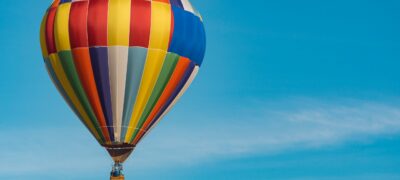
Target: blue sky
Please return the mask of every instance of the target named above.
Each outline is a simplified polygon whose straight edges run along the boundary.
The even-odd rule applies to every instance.
[[[136,150],[131,158],[125,165],[125,173],[129,179],[278,179],[286,180],[379,179],[400,179],[400,76],[400,23],[400,2],[393,0],[381,1],[375,0],[299,1],[287,0],[275,1],[255,0],[250,2],[219,0],[191,0],[204,17],[207,33],[207,54],[198,78],[176,107]],[[106,153],[94,140],[70,111],[49,80],[41,58],[38,35],[41,18],[50,0],[36,1],[11,1],[0,7],[0,31],[2,62],[0,68],[0,107],[0,145],[0,179],[41,179],[45,177],[53,179],[106,179],[112,163]]]

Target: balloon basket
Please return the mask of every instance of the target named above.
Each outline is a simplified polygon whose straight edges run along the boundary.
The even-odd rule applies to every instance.
[[[123,167],[121,163],[116,162],[113,166],[112,169],[111,173],[110,174],[110,180],[124,180],[124,176],[122,172],[123,171]]]
[[[123,175],[121,176],[116,177],[112,176],[111,175],[110,180],[124,180],[125,179]]]

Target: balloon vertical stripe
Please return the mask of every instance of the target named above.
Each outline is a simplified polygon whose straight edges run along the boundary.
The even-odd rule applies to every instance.
[[[131,9],[131,17],[130,38],[130,46],[136,46],[143,47],[147,48],[149,43],[150,34],[151,18],[151,1],[143,0],[132,0]]]
[[[171,13],[172,15],[171,6],[168,4],[162,3],[160,2],[152,1],[151,8],[152,8],[151,17],[151,25],[150,36],[149,49],[158,49],[162,50],[167,51],[169,43],[171,26]],[[162,31],[159,30],[162,29]]]
[[[56,53],[57,51],[55,43],[54,32],[54,24],[57,8],[53,8],[49,9],[47,18],[46,23],[45,37],[46,41],[47,51],[49,54]]]
[[[69,32],[71,44],[71,49],[78,48],[88,48],[89,46],[88,33],[87,23],[88,25],[88,8],[89,2],[87,0],[83,1],[79,1],[72,3],[71,8],[69,22]],[[73,18],[75,17],[82,17],[80,18]]]
[[[108,45],[111,46],[129,46],[129,42],[130,22],[130,16],[131,0],[109,0],[108,19]]]
[[[104,112],[109,133],[111,139],[115,139],[114,135],[113,120],[113,115],[111,95],[111,85],[109,76],[108,53],[108,47],[93,47],[89,49],[93,71],[96,83],[96,85],[99,95],[103,111]]]
[[[46,38],[46,26],[48,15],[48,13],[46,13],[43,18],[42,21],[40,29],[40,41],[42,53],[43,57],[45,61],[47,60],[49,55],[47,47]]]
[[[56,48],[58,52],[71,50],[69,34],[69,14],[71,6],[71,3],[66,3],[60,5],[57,10],[54,23],[54,27],[55,39]]]
[[[122,124],[123,111],[125,92],[126,76],[127,72],[128,56],[129,48],[127,47],[116,46],[112,46],[108,48],[109,52],[108,57],[109,70],[109,74],[111,89],[111,94],[113,113],[113,117],[114,135],[117,142],[120,142],[121,138]]]
[[[109,55],[109,62],[111,85],[112,105],[113,109],[114,135],[117,142],[121,141],[122,122],[123,110],[123,106],[125,94],[125,88],[127,68],[129,47],[130,20],[130,16],[131,0],[109,0],[108,28],[108,35]]]
[[[92,47],[101,47],[99,46],[106,47],[108,44],[108,0],[90,0],[89,4],[88,13],[88,22],[87,29],[88,27],[89,46]]]
[[[126,90],[124,106],[123,125],[121,136],[122,135],[121,139],[125,139],[130,120],[132,116],[133,107],[136,101],[143,73],[148,51],[146,48],[138,47],[132,47],[129,49],[128,68],[127,66],[128,72],[127,71]]]

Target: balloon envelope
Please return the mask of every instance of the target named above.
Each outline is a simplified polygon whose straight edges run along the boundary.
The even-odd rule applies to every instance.
[[[171,108],[183,94],[196,76],[203,59],[205,51],[205,33],[201,16],[194,9],[188,0],[81,0],[77,1],[65,0],[55,0],[44,16],[41,28],[41,43],[44,60],[51,79],[67,103],[99,143],[107,149],[116,162],[124,162],[136,145],[162,118]]]

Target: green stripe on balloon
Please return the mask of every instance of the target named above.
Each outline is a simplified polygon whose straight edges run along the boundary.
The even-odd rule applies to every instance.
[[[142,114],[138,124],[132,137],[132,139],[134,139],[150,114],[152,109],[153,109],[165,88],[171,76],[175,69],[175,68],[180,56],[174,53],[168,53],[166,56],[163,66],[158,79],[151,95],[148,102],[147,103],[145,109]]]
[[[85,92],[80,81],[79,76],[75,67],[74,61],[73,60],[73,56],[71,51],[62,51],[58,53],[63,68],[67,76],[67,77],[71,84],[73,89],[75,92],[86,113],[87,113],[97,132],[100,136],[102,141],[104,142],[105,140],[104,136],[100,128],[100,126],[94,113],[89,102]]]

